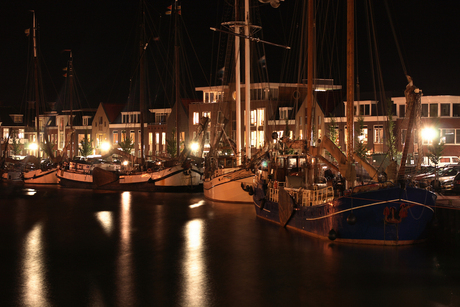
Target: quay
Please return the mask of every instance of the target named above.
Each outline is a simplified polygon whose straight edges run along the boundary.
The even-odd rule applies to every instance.
[[[443,194],[437,193],[438,198],[434,209],[435,213],[433,226],[434,234],[435,238],[453,240],[458,243],[460,240],[460,195]]]

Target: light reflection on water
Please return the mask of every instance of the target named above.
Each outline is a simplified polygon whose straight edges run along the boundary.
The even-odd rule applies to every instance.
[[[102,211],[96,213],[96,216],[102,226],[103,226],[104,230],[107,234],[107,235],[111,235],[113,228],[113,213],[109,211]]]
[[[46,298],[47,297],[46,288],[44,255],[43,254],[42,229],[42,224],[36,224],[32,230],[27,235],[25,239],[24,249],[23,256],[24,254],[22,269],[23,287],[22,291],[23,295],[23,301],[25,306],[44,306],[48,305]]]
[[[203,232],[204,228],[202,219],[196,219],[188,222],[184,227],[184,235],[185,239],[184,252],[184,258],[182,262],[182,268],[183,280],[181,293],[183,293],[181,306],[202,306],[205,300],[206,286],[207,280],[205,258],[203,247]]]
[[[117,295],[119,298],[119,302],[127,306],[133,297],[133,275],[131,241],[131,192],[123,192],[121,196],[120,223],[120,239],[118,256],[117,261],[117,280],[116,284],[118,288]]]

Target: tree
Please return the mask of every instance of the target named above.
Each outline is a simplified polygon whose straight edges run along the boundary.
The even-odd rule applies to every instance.
[[[13,132],[12,138],[12,142],[11,149],[13,153],[13,155],[19,155],[21,151],[21,147],[19,141],[19,140]]]
[[[126,153],[131,154],[133,149],[134,149],[134,143],[129,136],[124,139],[124,141],[118,143],[122,150],[122,151]]]
[[[444,142],[440,141],[439,136],[437,136],[437,137],[434,141],[433,139],[433,144],[430,146],[428,146],[428,153],[427,155],[431,162],[437,166],[437,165],[439,162],[440,156],[441,156],[444,149]]]
[[[166,147],[167,152],[171,157],[175,157],[177,152],[176,139],[176,128],[173,128],[172,132],[171,133],[171,137],[166,140],[166,141],[167,149]]]
[[[81,146],[79,149],[81,156],[86,157],[89,155],[93,152],[93,148],[91,142],[85,134],[85,137],[82,141],[81,139],[80,146]]]
[[[387,113],[388,133],[388,137],[386,140],[388,148],[388,155],[391,162],[391,160],[396,161],[398,153],[397,151],[396,142],[395,127],[395,123],[393,120],[393,115],[392,104],[393,106],[391,99],[387,99],[386,108],[387,106]]]
[[[359,134],[357,139],[356,137],[356,141],[355,152],[358,156],[364,160],[366,160],[366,156],[367,148],[365,144],[364,143],[364,119],[361,115],[358,118],[358,130]]]

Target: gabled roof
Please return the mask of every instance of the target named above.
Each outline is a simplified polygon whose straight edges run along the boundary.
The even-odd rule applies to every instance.
[[[124,109],[126,105],[126,104],[106,103],[101,103],[108,118],[110,123],[115,123],[118,118],[119,118],[121,113]]]

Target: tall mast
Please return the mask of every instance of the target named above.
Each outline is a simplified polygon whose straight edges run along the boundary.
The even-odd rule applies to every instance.
[[[36,141],[38,146],[37,149],[37,157],[40,158],[39,133],[39,117],[40,111],[39,113],[40,97],[39,89],[38,72],[38,59],[37,54],[36,31],[36,24],[35,13],[36,12],[32,11],[33,15],[33,43],[34,65],[34,71],[35,93],[35,102],[36,120],[35,124],[36,132]]]
[[[246,121],[246,155],[247,159],[251,159],[251,141],[250,137],[251,131],[251,124],[250,120],[251,116],[250,97],[250,89],[251,85],[250,74],[250,41],[249,37],[250,33],[249,6],[249,0],[245,0],[245,20],[244,33],[246,37],[245,46],[245,99]]]
[[[354,128],[354,0],[347,0],[347,108],[347,164],[351,169],[351,165],[354,161],[353,156]],[[347,175],[347,183],[350,187],[353,183],[351,177]]]
[[[70,111],[70,116],[69,120],[70,124],[70,134],[71,132],[70,141],[70,159],[74,158],[73,157],[74,136],[73,135],[73,62],[72,51],[70,50],[69,71],[69,91]]]
[[[235,89],[236,111],[236,140],[237,160],[237,165],[241,165],[241,152],[242,148],[241,133],[242,129],[241,108],[241,101],[240,66],[240,36],[235,35],[235,83],[236,91]],[[240,29],[238,24],[239,20],[239,0],[235,0],[235,28],[234,30],[236,34],[239,34]]]
[[[307,109],[306,120],[305,139],[307,142],[307,146],[309,147],[311,146],[312,124],[313,95],[313,45],[314,47],[313,31],[314,7],[313,0],[308,0],[308,20],[307,55],[308,55],[307,60]]]
[[[175,0],[174,10],[175,36],[175,47],[174,51],[175,59],[174,63],[175,71],[175,94],[176,116],[176,139],[177,157],[179,157],[179,153],[180,149],[179,147],[180,143],[179,136],[180,136],[179,129],[180,125],[179,124],[180,117],[179,112],[180,97],[179,84],[180,80],[179,75],[179,53],[178,30],[178,2],[179,1]]]
[[[144,163],[144,121],[145,87],[145,75],[144,66],[145,56],[144,56],[146,48],[144,34],[145,36],[145,15],[143,3],[143,0],[141,0],[141,18],[140,41],[140,71],[139,69],[140,77],[140,124],[141,134],[140,138],[141,150],[140,148],[141,154],[141,165],[145,164]]]

